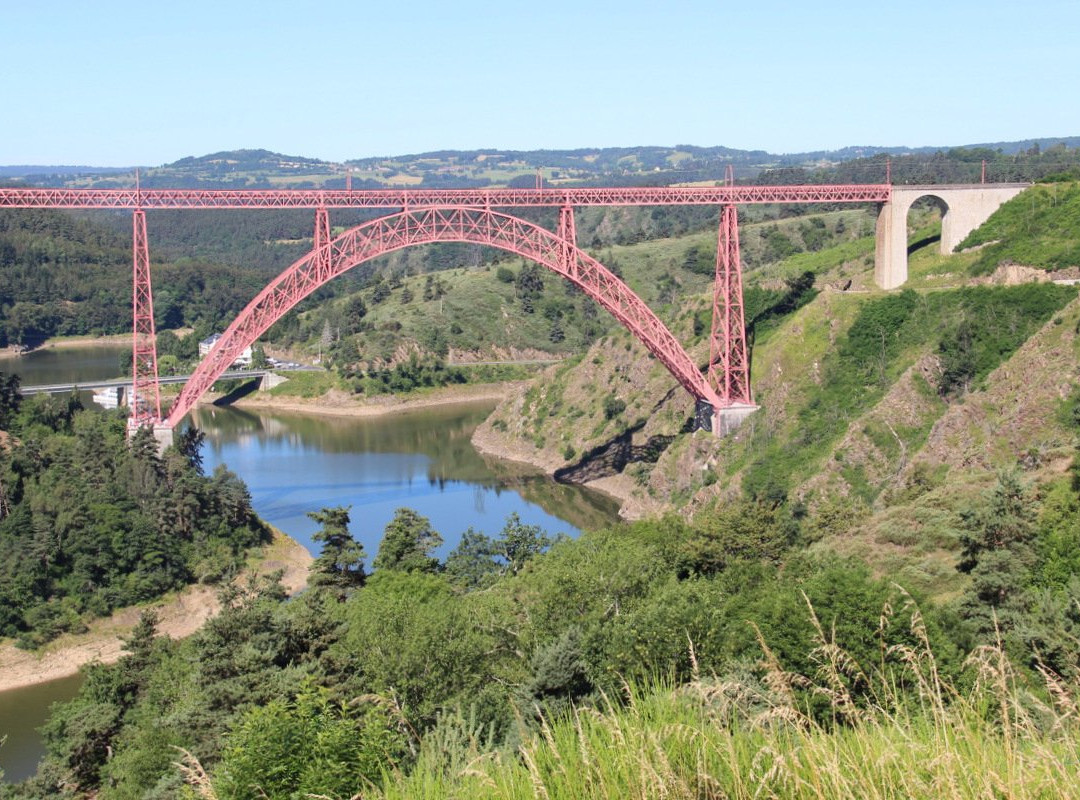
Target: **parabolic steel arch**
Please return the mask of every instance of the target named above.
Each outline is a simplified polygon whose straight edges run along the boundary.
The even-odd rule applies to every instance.
[[[692,396],[718,410],[726,405],[678,341],[652,311],[624,282],[569,240],[525,220],[487,209],[464,207],[410,209],[364,223],[331,240],[316,236],[316,247],[280,274],[239,314],[188,380],[163,424],[174,429],[202,395],[242,352],[300,301],[333,278],[366,261],[406,247],[439,242],[473,243],[499,248],[530,259],[567,278],[608,311],[635,335]]]

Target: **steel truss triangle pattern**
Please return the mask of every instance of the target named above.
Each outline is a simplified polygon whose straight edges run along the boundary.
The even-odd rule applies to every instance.
[[[737,211],[735,205],[726,205],[722,210],[718,241],[712,320],[711,351],[708,374],[710,382],[727,404],[752,404],[749,376],[749,362],[747,353]]]
[[[129,399],[130,412],[129,427],[133,429],[149,424],[157,423],[161,418],[160,398],[150,266],[145,214],[141,209],[137,209],[133,216],[133,372],[132,395]]]
[[[725,184],[711,187],[618,187],[584,188],[469,189],[305,190],[283,189],[253,190],[158,189],[128,189],[0,188],[0,208],[133,208],[133,354],[132,429],[161,420],[145,208],[252,208],[315,208],[314,248],[265,289],[227,330],[228,348],[216,347],[192,377],[166,422],[173,426],[208,385],[207,378],[225,369],[246,344],[233,351],[239,341],[252,342],[302,298],[355,264],[401,248],[434,242],[470,242],[501,248],[533,260],[572,280],[636,335],[694,397],[717,411],[752,404],[735,204],[780,203],[883,203],[891,200],[891,184],[844,185],[736,186],[730,178]],[[718,205],[722,207],[715,282],[710,359],[704,377],[663,324],[625,284],[576,247],[575,206],[624,206],[663,205]],[[331,239],[329,208],[395,209],[392,213]],[[558,207],[557,234],[492,208]],[[1023,186],[1027,184],[951,185],[953,189]]]
[[[629,329],[692,396],[718,409],[727,405],[665,325],[625,283],[569,240],[522,219],[484,209],[462,207],[405,211],[371,221],[347,231],[301,258],[275,279],[239,314],[185,384],[165,423],[173,428],[238,355],[299,302],[328,281],[359,264],[404,247],[441,242],[474,243],[506,250],[538,263],[572,281]],[[566,214],[560,227],[567,236],[572,233],[572,214]]]
[[[161,208],[180,209],[245,208],[281,209],[290,208],[374,208],[414,210],[421,207],[444,208],[467,206],[479,208],[671,205],[719,205],[775,203],[888,202],[891,196],[891,185],[886,184],[764,186],[728,185],[709,187],[652,187],[507,189],[503,188],[471,189],[307,190],[288,189],[242,190],[168,189],[76,189],[28,187],[0,188],[0,208]]]

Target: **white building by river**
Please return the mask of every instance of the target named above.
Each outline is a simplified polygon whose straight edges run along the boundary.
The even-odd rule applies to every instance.
[[[199,343],[199,357],[205,357],[222,337],[221,333],[214,333]],[[234,366],[243,367],[249,367],[252,363],[252,349],[249,345],[236,358],[233,363]]]

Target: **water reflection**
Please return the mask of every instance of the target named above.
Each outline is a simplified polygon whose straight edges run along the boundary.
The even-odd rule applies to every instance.
[[[310,538],[317,527],[305,514],[327,506],[352,505],[353,535],[364,544],[370,559],[375,555],[384,527],[398,507],[409,506],[428,517],[446,541],[440,556],[447,553],[468,526],[496,535],[510,513],[517,513],[525,523],[539,525],[551,533],[577,534],[580,529],[608,525],[617,515],[617,504],[604,495],[577,487],[559,485],[538,471],[482,456],[470,444],[471,433],[493,408],[492,403],[470,403],[370,418],[320,417],[302,414],[203,406],[192,412],[193,422],[207,434],[204,455],[207,470],[224,462],[245,481],[251,491],[254,506],[262,518],[288,532],[314,551]]]
[[[35,350],[20,356],[0,356],[0,372],[20,375],[22,385],[42,385],[60,383],[74,383],[105,380],[122,377],[130,374],[131,345],[103,345],[81,345],[77,347],[51,347]]]
[[[36,729],[46,723],[52,703],[70,699],[76,694],[82,682],[82,674],[41,684],[0,693],[0,739],[6,738],[0,750],[0,769],[4,774],[4,782],[16,782],[32,776],[36,771],[39,760],[44,754],[44,746]]]

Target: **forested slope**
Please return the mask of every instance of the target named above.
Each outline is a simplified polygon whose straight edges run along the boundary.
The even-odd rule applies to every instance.
[[[68,212],[37,210],[3,210],[0,219],[0,346],[11,344],[33,346],[52,336],[123,334],[131,331],[132,246],[130,217],[106,215],[75,216]],[[276,272],[273,258],[237,266],[214,259],[215,250],[207,245],[205,257],[193,257],[181,247],[158,247],[154,233],[155,214],[151,214],[150,231],[152,272],[154,284],[158,328],[197,327],[208,332],[225,326]],[[273,252],[275,248],[261,244],[261,250]]]
[[[993,287],[971,272],[975,255],[912,254],[917,290],[886,293],[870,288],[867,238],[856,216],[761,220],[748,226],[749,279],[746,296],[759,410],[733,438],[688,431],[691,401],[625,331],[612,326],[495,412],[480,435],[489,443],[578,479],[597,478],[653,517],[557,542],[512,518],[494,540],[471,531],[445,562],[430,556],[440,537],[415,511],[399,510],[377,554],[364,554],[349,538],[347,509],[318,511],[323,547],[308,592],[289,602],[272,582],[228,591],[224,613],[184,643],[154,637],[150,618],[127,645],[132,656],[111,667],[93,667],[78,699],[57,712],[46,733],[49,754],[36,779],[5,791],[11,796],[180,797],[187,790],[218,797],[727,796],[1076,796],[1080,733],[1074,711],[1080,694],[1080,388],[1080,304],[1075,287],[1041,284]],[[686,238],[603,247],[700,361],[706,357],[712,233],[690,231]],[[509,316],[559,305],[566,321],[585,319],[579,299],[544,281],[538,295],[517,291],[525,265],[511,262],[473,273]],[[362,323],[384,302],[400,319],[418,301],[428,313],[467,287],[463,275],[447,276],[444,296],[423,298],[427,276],[409,276],[358,317]],[[295,329],[313,337],[350,298],[300,316]],[[373,331],[359,330],[331,343],[367,342]],[[917,241],[934,221],[915,217]]]
[[[1075,571],[1043,531],[1049,517],[1034,512],[1029,489],[1008,477],[975,498],[964,524],[963,567],[973,578],[959,602],[939,605],[834,553],[806,551],[813,530],[794,508],[759,502],[737,503],[688,523],[671,517],[584,533],[580,540],[553,542],[511,518],[498,538],[469,534],[443,564],[429,556],[441,537],[416,513],[400,509],[372,562],[349,538],[345,508],[317,513],[324,545],[308,591],[288,603],[279,587],[265,583],[229,595],[223,613],[188,640],[155,639],[149,618],[127,644],[131,655],[114,666],[92,667],[78,699],[58,710],[45,731],[49,754],[36,779],[7,790],[8,796],[177,797],[187,779],[203,795],[223,798],[329,796],[449,797],[454,796],[584,796],[698,797],[703,786],[738,798],[806,783],[936,798],[941,785],[986,784],[984,769],[999,775],[993,786],[1023,797],[1049,782],[1067,796],[1076,773],[1076,723],[1068,711],[1078,694],[1077,618],[1071,609],[1055,620],[1045,613],[1076,601]],[[1059,481],[1055,514],[1080,503],[1080,482]],[[990,708],[1027,708],[1037,709],[996,716]],[[761,769],[763,757],[783,767]],[[930,758],[951,746],[951,758]],[[796,787],[781,796],[807,796]]]
[[[190,433],[160,459],[152,435],[139,435],[128,445],[123,415],[82,408],[77,396],[63,398],[44,395],[20,402],[16,378],[2,376],[4,388],[0,423],[0,636],[15,637],[22,646],[36,646],[64,632],[81,629],[88,618],[107,615],[115,608],[137,604],[194,581],[216,582],[234,575],[244,561],[247,549],[269,540],[269,532],[253,513],[247,489],[235,475],[222,468],[209,477],[201,475],[198,434]]]
[[[790,278],[785,290],[772,290],[761,313],[759,273],[791,274],[785,264],[751,272],[747,303],[753,353],[753,386],[761,408],[734,437],[722,440],[687,430],[693,406],[660,366],[646,358],[631,337],[620,330],[595,344],[584,358],[557,368],[494,412],[476,438],[484,449],[541,464],[569,480],[586,481],[624,497],[624,514],[649,515],[676,508],[746,554],[762,556],[787,546],[763,521],[786,516],[796,519],[802,543],[816,553],[853,556],[876,572],[948,603],[961,602],[962,613],[987,629],[989,616],[1021,618],[1030,642],[1067,633],[1076,621],[1042,617],[1071,597],[1076,564],[1069,553],[1080,549],[1075,487],[1063,473],[1074,460],[1079,431],[1073,419],[1080,354],[1080,303],[1075,286],[1038,283],[1010,286],[986,285],[975,255],[942,256],[929,252],[937,245],[918,217],[912,239],[924,243],[912,254],[916,277],[940,287],[892,293],[838,290],[837,275],[851,275],[855,286],[867,286],[865,265],[858,261],[822,270],[813,289]],[[989,495],[997,497],[994,514],[1009,515],[1020,502],[1026,507],[1019,543],[994,545],[1015,554],[1010,570],[980,576],[963,554],[973,552],[971,526],[983,524]],[[708,302],[703,296],[696,307],[686,302],[670,324],[699,360],[704,360],[704,326],[694,324]],[[1002,240],[1020,249],[1043,236],[1048,220]],[[1057,566],[1031,567],[1033,551]],[[996,598],[986,587],[1001,579]],[[804,255],[785,263],[807,263]]]

